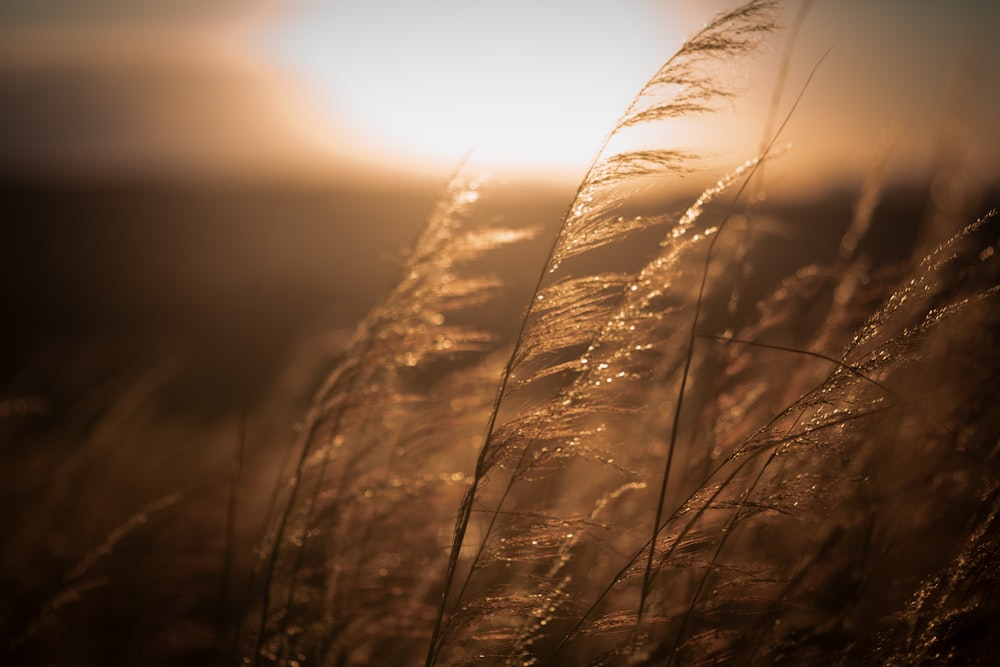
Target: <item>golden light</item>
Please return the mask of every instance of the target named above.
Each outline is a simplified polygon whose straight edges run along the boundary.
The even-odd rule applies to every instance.
[[[557,170],[585,165],[637,90],[693,26],[667,14],[663,3],[541,3],[537,2],[475,3],[462,2],[410,3],[380,0],[362,3],[315,3],[288,20],[271,42],[281,58],[301,72],[329,114],[342,152],[364,151],[368,160],[421,165],[453,165],[467,152],[495,166]]]
[[[238,6],[227,0],[206,0],[206,5],[103,5],[104,15],[70,11],[58,21],[41,6],[19,10],[0,23],[0,70],[7,75],[1,129],[6,139],[0,159],[11,170],[177,174],[194,179],[245,174],[278,179],[343,179],[386,170],[447,174],[470,150],[474,161],[496,171],[505,167],[527,177],[553,176],[578,180],[608,132],[650,75],[704,22],[733,3],[726,0],[664,0],[476,3],[444,0],[422,3],[387,0],[336,3],[319,0],[255,0]],[[787,2],[781,30],[768,37],[757,55],[722,64],[721,82],[733,92],[714,113],[669,120],[637,138],[637,145],[694,151],[708,172],[701,186],[759,152],[777,82],[785,85],[774,117],[782,119],[825,50],[837,43],[780,138],[794,148],[768,168],[769,181],[797,188],[855,182],[887,128],[901,118],[909,129],[896,146],[890,168],[906,179],[925,178],[947,124],[969,128],[959,144],[977,181],[993,181],[997,163],[997,127],[989,113],[1000,103],[999,60],[973,28],[993,25],[997,10],[985,8],[955,12],[895,0],[879,8],[816,2],[795,41],[787,79],[777,80],[778,65],[799,9]]]

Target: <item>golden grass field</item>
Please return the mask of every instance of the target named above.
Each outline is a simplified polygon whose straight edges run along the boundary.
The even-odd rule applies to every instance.
[[[927,166],[929,180],[897,182],[887,176],[897,124],[872,148],[868,171],[804,197],[768,194],[770,176],[787,154],[781,131],[817,82],[805,79],[779,103],[758,153],[718,168],[690,150],[627,141],[633,132],[710,118],[735,95],[726,80],[779,31],[775,2],[750,0],[705,23],[637,92],[575,189],[490,175],[472,157],[448,181],[381,182],[366,188],[307,186],[206,188],[135,184],[72,186],[7,181],[7,207],[35,224],[10,231],[2,252],[5,308],[0,406],[5,543],[0,578],[0,663],[14,665],[425,665],[990,664],[997,652],[1000,455],[1000,270],[996,183],[974,181],[949,158]]]

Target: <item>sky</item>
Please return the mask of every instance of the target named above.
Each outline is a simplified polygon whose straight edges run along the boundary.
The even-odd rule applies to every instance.
[[[469,152],[480,162],[532,174],[579,178],[607,131],[650,74],[713,13],[729,5],[717,0],[658,0],[474,3],[452,0],[415,3],[398,0],[178,0],[15,0],[0,5],[0,165],[3,172],[78,175],[146,174],[200,179],[252,175],[274,178],[349,178],[352,174],[389,169],[444,176]],[[788,178],[838,179],[862,172],[896,128],[905,128],[893,151],[892,168],[902,177],[921,178],[945,145],[962,154],[963,165],[976,179],[995,182],[1000,163],[1000,133],[988,110],[1000,107],[1000,53],[991,48],[985,31],[1000,23],[998,3],[919,0],[817,0],[799,30],[777,115],[782,118],[822,54],[832,46],[780,139],[792,145],[773,172]],[[775,88],[777,71],[791,30],[763,43],[761,55],[728,65],[724,73],[738,95],[711,116],[656,128],[662,145],[692,145],[712,164],[738,164],[758,151]],[[794,2],[781,15],[786,26],[792,26],[800,3]]]

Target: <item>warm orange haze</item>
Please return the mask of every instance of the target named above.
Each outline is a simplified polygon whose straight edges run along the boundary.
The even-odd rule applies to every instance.
[[[1000,54],[992,47],[1000,5],[986,2],[791,0],[468,1],[180,0],[36,0],[0,6],[0,515],[6,539],[0,558],[0,665],[339,665],[824,665],[989,664],[999,652],[1000,607],[1000,216]]]
[[[445,1],[424,6],[386,0],[371,3],[267,2],[160,8],[150,3],[97,2],[91,10],[69,9],[53,1],[5,11],[0,56],[6,82],[4,168],[92,173],[99,170],[204,173],[264,172],[273,177],[335,171],[343,162],[445,175],[468,151],[493,168],[533,169],[576,179],[632,96],[682,39],[724,5],[720,2],[550,3],[506,3],[489,8]],[[908,128],[897,149],[895,171],[906,177],[926,177],[912,166],[930,160],[949,123],[961,120],[978,139],[967,139],[969,169],[982,180],[998,165],[996,132],[989,110],[997,104],[998,59],[986,46],[982,34],[998,11],[988,3],[970,3],[947,9],[927,2],[872,5],[817,2],[797,34],[782,96],[786,103],[827,49],[837,45],[784,134],[796,148],[786,161],[798,187],[804,171],[849,178],[869,164],[871,147],[895,119]],[[739,93],[710,123],[679,123],[663,141],[696,145],[711,155],[750,157],[764,129],[785,44],[776,38],[748,66],[729,72]],[[796,20],[797,7],[788,7],[782,19],[791,26]]]

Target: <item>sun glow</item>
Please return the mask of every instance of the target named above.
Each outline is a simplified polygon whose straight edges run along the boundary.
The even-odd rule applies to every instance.
[[[691,27],[668,19],[655,3],[543,3],[519,1],[489,4],[460,2],[404,3],[397,0],[374,0],[363,3],[313,3],[287,22],[273,43],[281,58],[301,72],[329,115],[341,152],[365,151],[369,160],[454,164],[465,152],[497,166],[560,169],[585,165],[634,94]]]

